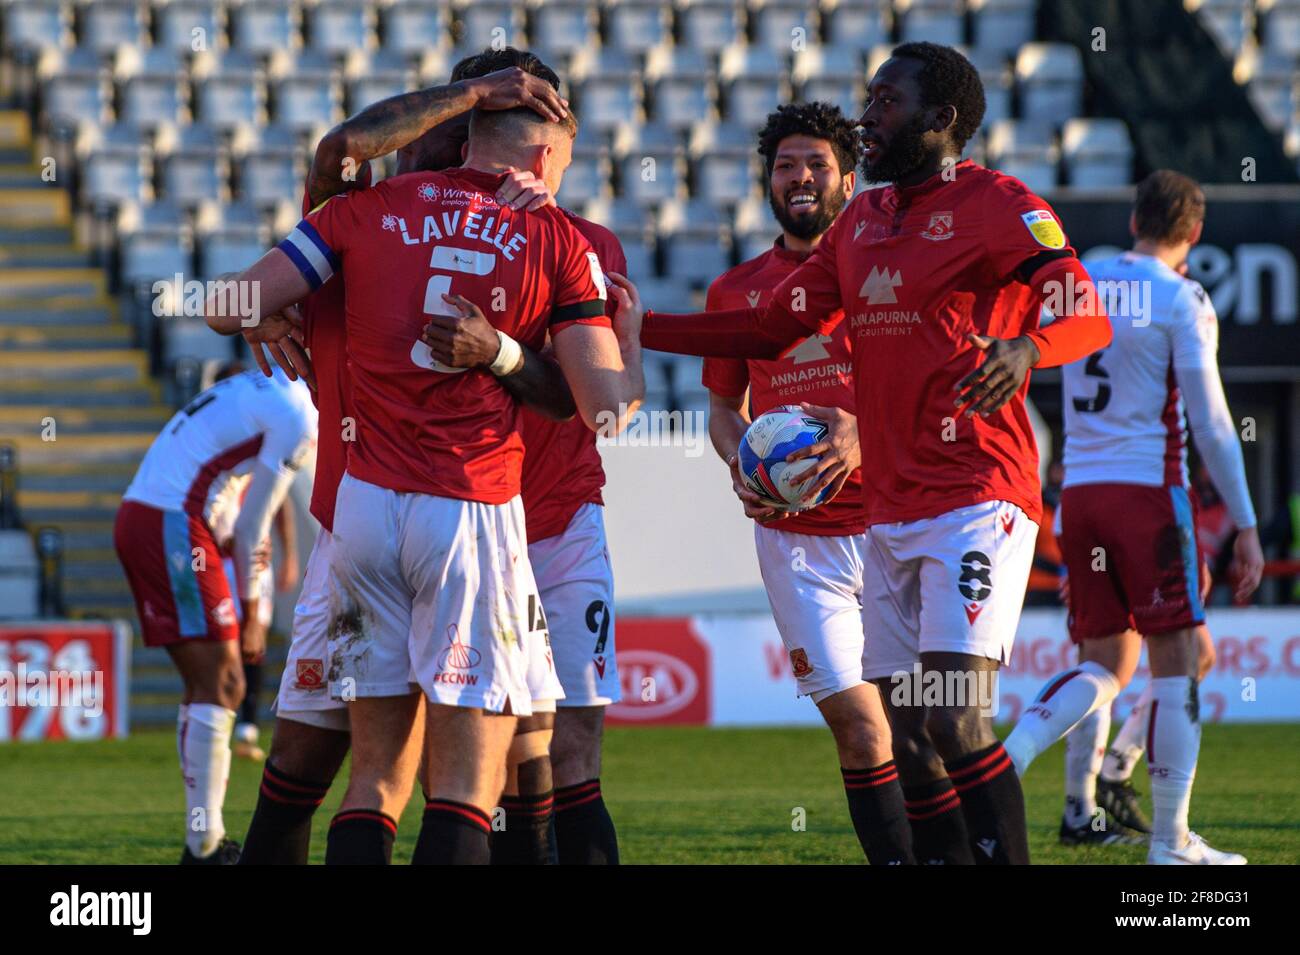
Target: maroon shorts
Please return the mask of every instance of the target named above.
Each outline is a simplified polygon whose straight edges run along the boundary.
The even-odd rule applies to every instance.
[[[1063,490],[1060,505],[1061,527],[1060,544],[1069,579],[1069,633],[1075,642],[1109,636],[1132,628],[1147,636],[1200,625],[1205,619],[1199,595],[1199,558],[1195,529],[1195,508],[1186,488],[1111,483],[1073,486]]]
[[[205,521],[179,511],[162,510],[136,501],[124,501],[117,514],[114,529],[114,546],[124,568],[134,597],[145,646],[166,646],[190,640],[236,640],[239,636],[236,609],[219,550]]]

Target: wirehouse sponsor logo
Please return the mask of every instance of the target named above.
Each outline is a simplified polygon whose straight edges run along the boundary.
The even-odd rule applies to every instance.
[[[58,892],[51,895],[50,925],[58,927],[130,927],[134,935],[141,936],[151,934],[152,893],[145,891],[120,891],[82,892],[78,884],[73,884],[68,892]]]

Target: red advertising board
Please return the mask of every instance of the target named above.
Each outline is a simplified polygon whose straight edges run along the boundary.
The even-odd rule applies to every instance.
[[[619,620],[616,625],[617,657],[623,699],[608,708],[606,720],[610,725],[705,725],[710,719],[711,679],[709,649],[696,635],[690,618],[645,618]]]
[[[0,624],[0,742],[56,739],[94,740],[128,735],[129,667],[132,635],[129,626],[119,621],[92,622],[46,621]]]

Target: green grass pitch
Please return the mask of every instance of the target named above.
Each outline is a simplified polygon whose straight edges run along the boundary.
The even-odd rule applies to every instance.
[[[610,730],[607,740],[603,785],[627,863],[863,863],[851,829],[830,734],[823,729],[747,729],[645,728]],[[183,806],[173,732],[143,731],[124,741],[0,745],[0,864],[29,863],[96,864],[177,862],[182,842]],[[1244,853],[1253,864],[1300,862],[1300,792],[1293,759],[1300,750],[1300,725],[1206,726],[1192,809],[1192,826],[1218,848]],[[1059,744],[1034,763],[1025,780],[1032,856],[1037,863],[1133,864],[1144,861],[1144,849],[1065,849],[1056,843],[1061,804],[1063,747]],[[232,771],[225,815],[228,833],[241,839],[255,803],[261,767],[236,759]],[[402,818],[394,859],[407,862],[418,830],[421,809],[417,795]],[[318,815],[311,862],[323,862],[324,827],[337,805],[343,787],[337,784]],[[794,831],[792,824],[801,808],[806,815],[806,831]],[[1141,767],[1136,784],[1146,789]]]

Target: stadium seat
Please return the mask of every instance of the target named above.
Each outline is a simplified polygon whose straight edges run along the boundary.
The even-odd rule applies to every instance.
[[[797,99],[807,102],[822,101],[839,106],[845,115],[855,120],[861,113],[865,95],[866,80],[858,50],[840,46],[833,47],[815,46],[795,53],[793,62],[792,81]]]
[[[255,55],[266,56],[279,51],[297,49],[300,44],[301,19],[299,6],[289,0],[247,0],[242,4],[231,9],[230,16],[232,21],[231,38],[232,47]]]
[[[70,46],[72,39],[71,26],[72,22],[71,5],[65,0],[26,0],[22,3],[8,3],[3,9],[3,48],[10,51],[23,50],[38,50],[49,47],[56,48]]]
[[[449,24],[444,4],[431,0],[405,0],[384,9],[382,18],[383,48],[401,54],[418,55],[432,45],[442,46],[441,38],[447,36]]]
[[[649,51],[646,58],[645,77],[653,106],[650,118],[676,129],[684,129],[703,119],[716,116],[716,77],[710,58],[701,50],[689,47],[663,45]]]
[[[755,128],[760,127],[776,106],[788,99],[782,59],[774,50],[736,45],[723,50],[720,59],[720,84],[723,96],[723,115],[728,121]]]
[[[691,130],[688,147],[692,172],[692,195],[717,204],[735,204],[754,194],[757,188],[758,168],[755,158],[756,139],[748,129],[731,124],[722,124],[706,121],[696,124]]]
[[[377,20],[375,4],[361,0],[320,0],[319,4],[310,9],[306,24],[309,48],[333,55],[341,55],[358,50],[371,50],[377,46]]]
[[[1080,188],[1093,188],[1123,186],[1131,183],[1133,150],[1127,127],[1121,119],[1088,119],[1076,118],[1066,122],[1062,131],[1062,153],[1068,185]]]
[[[193,52],[218,50],[226,19],[225,4],[213,4],[207,0],[172,0],[154,7],[153,16],[157,37],[157,48],[183,54]]]
[[[989,166],[1020,179],[1034,192],[1046,192],[1056,187],[1059,153],[1051,124],[1031,121],[1001,120],[990,126],[987,147]]]
[[[549,53],[570,53],[597,45],[597,19],[594,7],[586,0],[531,0],[530,5],[531,26],[529,32],[530,48],[545,50]],[[551,60],[543,58],[550,65]]]
[[[1234,58],[1241,51],[1248,36],[1253,36],[1255,28],[1254,0],[1188,0],[1187,8],[1194,11],[1199,21],[1227,57]]]
[[[203,125],[191,125],[185,127],[160,131],[155,147],[162,163],[162,195],[186,206],[194,206],[208,198],[228,199],[229,164],[214,129]]]
[[[234,358],[236,343],[243,340],[238,336],[227,337],[213,334],[202,318],[179,316],[165,318],[163,326],[163,350],[162,355],[164,367],[171,369],[180,360],[193,360],[201,362],[212,360],[225,362]]]
[[[118,148],[97,150],[86,157],[82,165],[81,202],[97,210],[112,209],[125,200],[146,200],[153,195],[149,182],[151,174],[147,148],[136,150]]]
[[[652,204],[676,198],[682,192],[682,147],[674,130],[659,123],[624,123],[614,130],[613,147],[619,183],[619,195],[644,204]]]
[[[630,120],[637,120],[643,116],[643,86],[634,58],[623,50],[608,47],[581,51],[573,59],[569,68],[569,81],[576,111],[581,123],[597,130],[606,131]]]
[[[1031,43],[1022,46],[1016,58],[1015,70],[1020,102],[1020,117],[1025,120],[1059,123],[1082,113],[1083,70],[1081,54],[1077,48],[1069,44],[1047,43]]]
[[[323,126],[327,127],[342,119],[342,91],[339,73],[326,55],[314,50],[301,50],[294,54],[283,50],[271,59],[273,119],[278,123],[296,131],[301,132]]]
[[[648,279],[655,274],[654,253],[649,239],[651,221],[645,210],[635,202],[627,199],[599,199],[585,203],[581,214],[586,218],[606,226],[618,236],[628,260],[628,275],[639,283],[643,277]]]
[[[42,56],[42,71],[51,70],[55,73],[43,83],[41,94],[41,112],[47,125],[76,125],[83,121],[100,122],[107,120],[111,101],[111,88],[108,82],[108,73],[91,50],[74,49],[61,53],[49,49]]]
[[[1036,0],[968,0],[972,24],[972,46],[976,49],[999,53],[1005,56],[1011,56],[1023,45],[1035,39]]]
[[[669,37],[669,19],[670,7],[661,0],[602,0],[606,42],[609,46],[626,51],[642,53],[663,42]]]
[[[889,41],[892,28],[891,6],[888,0],[821,0],[823,35],[827,45],[842,46],[863,50]]]
[[[237,51],[227,51],[218,58],[208,58],[200,70],[197,65],[194,75],[195,97],[195,118],[219,130],[227,130],[241,126],[256,126],[265,122],[267,97],[264,72],[248,54]]]
[[[157,48],[121,47],[118,54],[115,72],[120,82],[121,119],[138,127],[152,128],[161,123],[179,123],[188,121],[189,113],[185,98],[185,66],[176,52],[167,49]]]
[[[521,6],[511,0],[455,0],[452,7],[460,28],[459,35],[461,45],[480,51],[490,46],[512,45],[522,46],[523,11]]]
[[[252,131],[258,141],[241,148],[238,162],[234,164],[237,195],[263,208],[273,205],[283,197],[301,195],[303,173],[307,164],[305,158],[300,159],[295,137],[291,131],[268,125]]]
[[[266,244],[255,235],[251,236],[241,230],[229,233],[214,232],[202,240],[198,258],[198,274],[201,279],[208,280],[233,271],[241,271],[257,261],[266,250]]]
[[[103,55],[113,53],[120,45],[144,46],[146,35],[143,6],[136,0],[97,0],[82,7],[79,43]]]
[[[735,0],[676,0],[678,30],[681,44],[703,52],[716,53],[729,46],[743,40],[744,26],[743,5]]]
[[[961,45],[965,41],[964,14],[962,0],[895,0],[895,13],[902,18],[899,36],[900,42],[927,41],[950,46]]]
[[[1296,103],[1296,57],[1265,48],[1246,48],[1234,64],[1234,79],[1247,85],[1249,97],[1264,124],[1272,131],[1280,133],[1292,116]]]
[[[158,280],[172,280],[176,274],[181,274],[187,280],[193,277],[191,240],[187,231],[181,233],[142,231],[122,239],[120,279],[124,287],[135,290],[140,297]]]
[[[1013,116],[1012,102],[1014,82],[1012,69],[1009,61],[1000,50],[978,48],[968,51],[968,57],[979,73],[985,94],[985,113],[981,126],[986,129],[993,123]]]
[[[580,208],[584,202],[600,198],[604,195],[611,177],[611,166],[607,150],[598,145],[575,143],[572,162],[565,173],[557,200],[563,205],[570,208]]]
[[[742,262],[753,258],[770,248],[777,236],[781,234],[781,228],[774,215],[766,193],[760,195],[756,194],[737,206],[734,219],[733,234],[737,252],[737,259]]]
[[[729,234],[730,230],[720,210],[706,199],[665,201],[659,208],[657,218],[658,231],[664,248],[665,273],[680,281],[705,285],[731,266]]]
[[[750,15],[752,42],[786,55],[817,43],[820,35],[816,6],[804,0],[751,0]]]
[[[149,203],[125,202],[119,207],[115,223],[118,234],[123,237],[129,237],[139,233],[169,234],[179,237],[189,226],[185,211],[175,202],[167,198],[162,198]]]
[[[1300,57],[1300,0],[1259,0],[1259,9],[1265,16],[1262,33],[1264,45],[1268,50]]]
[[[377,50],[364,57],[352,57],[345,72],[346,114],[351,115],[380,100],[409,91],[416,88],[416,74],[404,57],[390,50]]]

